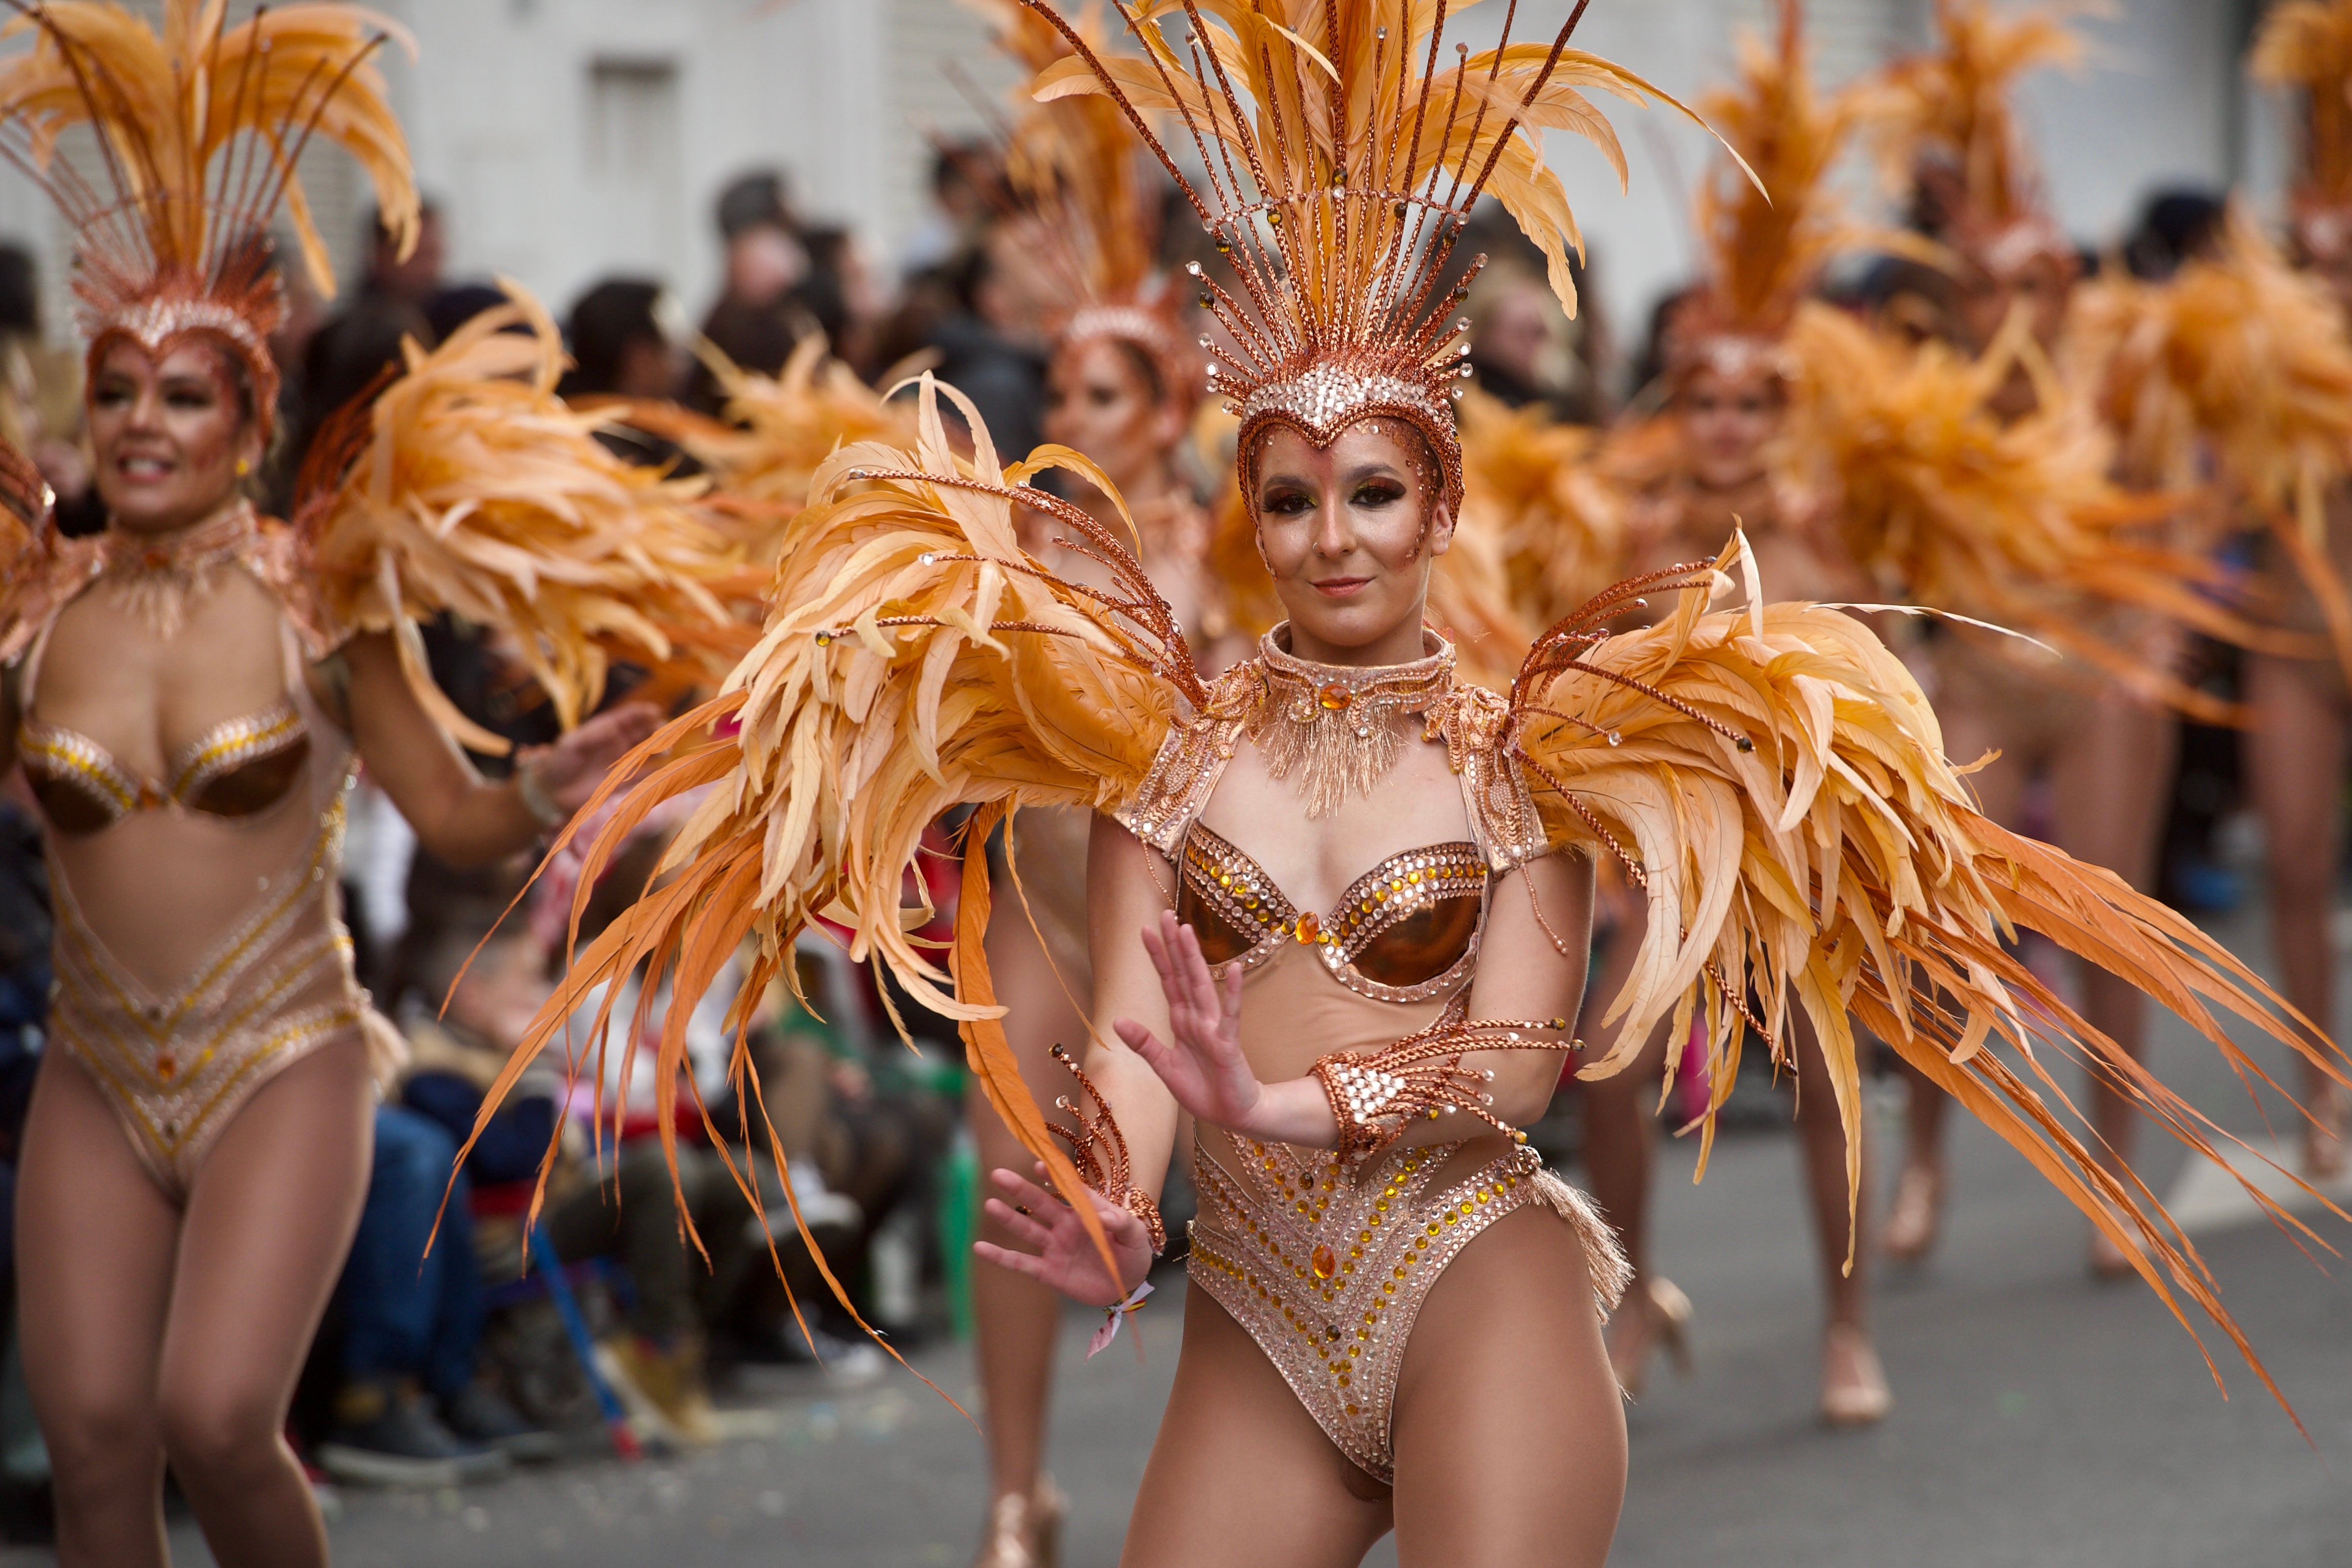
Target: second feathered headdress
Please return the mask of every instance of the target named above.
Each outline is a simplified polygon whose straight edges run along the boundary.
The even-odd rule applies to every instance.
[[[163,0],[162,30],[108,0],[5,0],[17,13],[0,36],[32,35],[33,47],[0,62],[0,152],[40,185],[76,230],[74,289],[93,357],[117,336],[129,336],[158,354],[183,334],[203,333],[227,345],[247,374],[258,419],[269,422],[279,376],[267,343],[285,310],[268,230],[281,205],[289,215],[313,283],[331,295],[333,276],[296,169],[314,134],[343,145],[368,173],[384,230],[404,247],[412,241],[419,211],[404,140],[371,58],[396,30],[389,21],[352,5],[308,2],[260,12],[234,28],[226,26],[226,0]],[[61,137],[79,124],[97,132],[98,171],[88,175],[60,151]]]
[[[1203,300],[1230,340],[1213,346],[1212,383],[1239,416],[1243,493],[1252,495],[1254,437],[1264,425],[1286,423],[1321,445],[1365,417],[1398,417],[1425,436],[1443,467],[1442,495],[1459,510],[1463,468],[1451,403],[1466,368],[1451,310],[1467,291],[1468,277],[1439,299],[1452,250],[1482,192],[1496,197],[1546,257],[1551,286],[1570,310],[1576,299],[1566,254],[1581,241],[1559,180],[1542,161],[1541,129],[1569,129],[1597,145],[1624,178],[1622,149],[1584,89],[1690,111],[1636,74],[1567,45],[1581,5],[1549,44],[1500,40],[1493,50],[1444,49],[1444,9],[1411,0],[1139,0],[1118,7],[1143,49],[1140,57],[1106,57],[1044,0],[1021,0],[1068,40],[1075,57],[1044,74],[1038,96],[1102,92],[1115,100],[1173,176],[1233,268],[1238,298],[1195,266]],[[1172,120],[1199,166],[1187,170],[1152,131],[1147,114]]]
[[[2298,89],[2303,95],[2302,161],[2292,196],[2297,241],[2315,258],[2332,260],[2352,250],[2352,0],[2290,0],[2267,13],[2252,48],[2249,67],[2253,79],[2274,88]]]

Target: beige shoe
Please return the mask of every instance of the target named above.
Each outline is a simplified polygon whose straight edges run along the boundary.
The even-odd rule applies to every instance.
[[[2347,1166],[2344,1101],[2341,1090],[2331,1089],[2309,1109],[2312,1120],[2304,1124],[2302,1159],[2305,1180],[2323,1186],[2333,1184],[2344,1175]]]
[[[1036,1494],[1006,1493],[996,1498],[991,1507],[981,1549],[974,1560],[974,1568],[1052,1568],[1054,1552],[1057,1552],[1062,1500],[1059,1494],[1045,1481]]]
[[[1945,1190],[1945,1175],[1940,1167],[1906,1163],[1901,1173],[1881,1245],[1887,1257],[1903,1263],[1916,1263],[1931,1251],[1938,1237]]]
[[[719,1424],[708,1392],[702,1343],[698,1336],[682,1336],[666,1350],[641,1337],[633,1335],[616,1341],[611,1347],[619,1368],[653,1407],[678,1442],[692,1447],[710,1447],[719,1440]]]
[[[1891,1412],[1894,1401],[1881,1363],[1865,1331],[1848,1324],[1835,1324],[1825,1333],[1821,1414],[1825,1424],[1837,1428],[1854,1428],[1877,1424]]]
[[[1693,1367],[1687,1335],[1694,1310],[1687,1296],[1671,1281],[1661,1278],[1640,1282],[1628,1294],[1610,1323],[1607,1346],[1612,1371],[1625,1397],[1638,1400],[1643,1392],[1653,1351],[1664,1349],[1680,1376],[1688,1377]]]

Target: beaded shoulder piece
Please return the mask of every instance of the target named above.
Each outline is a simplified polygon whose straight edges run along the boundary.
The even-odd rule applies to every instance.
[[[1240,740],[1255,724],[1273,695],[1263,657],[1237,664],[1209,684],[1206,701],[1193,717],[1172,723],[1149,772],[1132,797],[1109,814],[1145,843],[1173,858],[1193,823],[1203,811]],[[1514,719],[1507,699],[1485,688],[1456,680],[1425,711],[1423,741],[1444,742],[1450,766],[1461,783],[1475,837],[1491,869],[1499,875],[1547,852],[1546,829],[1509,741]]]

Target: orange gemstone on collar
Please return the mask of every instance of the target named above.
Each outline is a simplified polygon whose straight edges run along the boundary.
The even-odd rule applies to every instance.
[[[1328,710],[1343,710],[1352,703],[1354,694],[1347,688],[1336,682],[1323,687],[1319,693],[1320,706]]]

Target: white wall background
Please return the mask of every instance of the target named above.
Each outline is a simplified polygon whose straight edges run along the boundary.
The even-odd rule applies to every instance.
[[[518,277],[560,310],[591,282],[619,270],[659,278],[698,315],[715,289],[718,244],[709,208],[729,178],[762,164],[786,169],[803,211],[855,228],[873,259],[887,264],[924,212],[928,132],[968,133],[982,117],[942,68],[955,61],[987,97],[1007,89],[1011,74],[986,47],[983,26],[954,0],[378,0],[380,8],[416,36],[421,58],[389,68],[424,187],[445,205],[457,275]],[[2042,141],[2051,194],[2069,230],[2093,244],[2116,239],[2151,188],[2181,182],[2212,187],[2243,173],[2257,190],[2275,190],[2284,162],[2278,114],[2240,85],[2240,53],[2258,0],[2121,0],[2089,25],[2097,58],[2083,74],[2031,80],[2022,110]],[[1622,195],[1597,153],[1562,136],[1553,153],[1593,247],[1599,295],[1629,338],[1653,299],[1689,271],[1688,193],[1709,156],[1706,138],[1664,112],[1615,112],[1633,167],[1632,194]],[[1764,0],[1594,0],[1578,40],[1689,99],[1729,71],[1737,27],[1764,20]],[[1811,0],[1810,25],[1825,78],[1841,80],[1925,35],[1928,0]],[[60,302],[65,247],[38,199],[13,174],[0,180],[0,235],[34,241]],[[311,189],[345,271],[355,258],[365,199],[347,168],[320,158]],[[1570,0],[1521,0],[1520,37],[1550,36]],[[1458,13],[1457,35],[1475,47],[1500,25],[1500,4]]]

